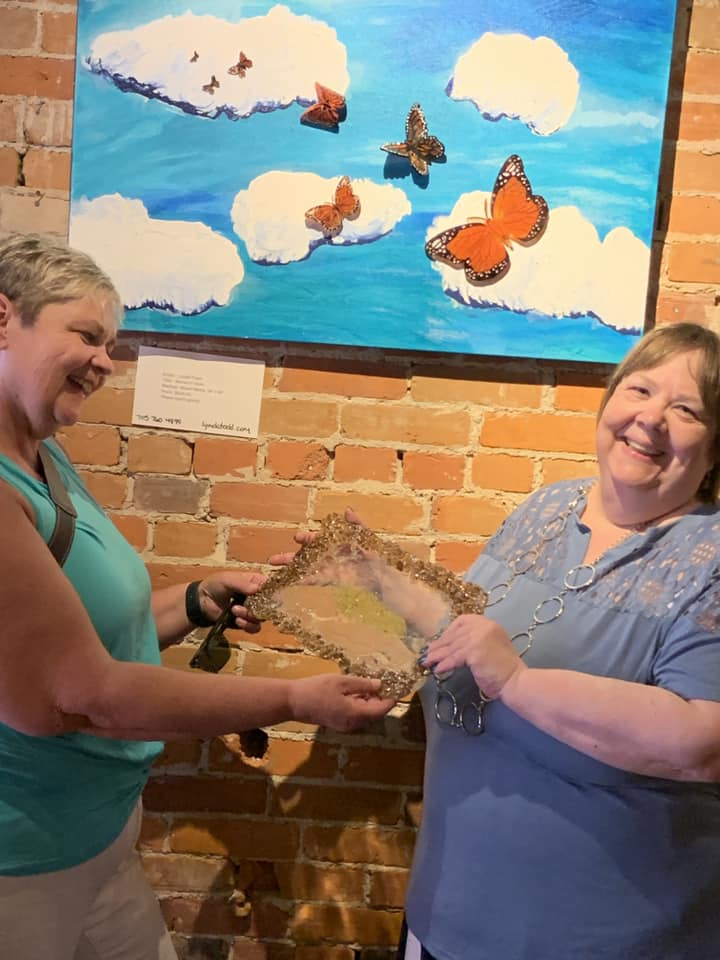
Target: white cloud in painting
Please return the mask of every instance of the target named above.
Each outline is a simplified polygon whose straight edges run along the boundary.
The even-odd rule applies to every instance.
[[[332,204],[340,177],[326,178],[313,173],[270,171],[252,180],[247,188],[236,194],[231,215],[235,232],[244,240],[251,260],[266,264],[282,264],[304,259],[319,245],[328,243],[337,246],[370,243],[389,233],[402,218],[411,213],[411,205],[404,191],[390,184],[378,185],[368,179],[351,180],[351,186],[361,205],[358,218],[343,221],[341,232],[332,239],[325,239],[321,231],[306,225],[305,211],[316,205]]]
[[[296,100],[304,104],[316,101],[315,80],[341,93],[345,92],[349,83],[345,46],[338,41],[335,31],[325,23],[306,15],[296,15],[283,5],[276,5],[265,15],[233,22],[210,15],[196,15],[190,12],[177,16],[166,16],[131,29],[100,34],[93,42],[86,64],[91,71],[106,76],[120,88],[175,105],[186,112],[213,118],[223,114],[234,119],[287,107]],[[252,65],[244,68],[244,76],[227,72],[240,63],[241,52]]]
[[[201,223],[152,219],[142,201],[113,194],[91,199],[82,199],[73,204],[70,239],[72,245],[91,254],[113,280],[127,309],[149,306],[187,315],[200,314],[212,306],[222,306],[228,303],[233,288],[243,280],[244,267],[234,243]]]
[[[510,254],[510,269],[499,281],[483,286],[468,281],[463,270],[436,262],[432,264],[440,273],[444,292],[462,303],[475,307],[498,307],[520,312],[535,311],[555,317],[591,314],[606,325],[623,332],[640,332],[643,326],[650,256],[650,249],[626,227],[612,228],[601,242],[596,228],[574,205],[551,209],[547,230],[536,243],[527,247],[513,244]],[[436,217],[427,233],[426,240],[447,228],[463,223],[470,217],[482,215],[491,198],[489,193],[476,191],[461,196],[449,216]]]
[[[579,90],[578,72],[563,49],[552,39],[542,36],[534,39],[522,34],[501,35],[490,32],[483,34],[458,60],[445,92],[454,100],[471,100],[487,120],[498,120],[504,117],[520,120],[536,134],[546,136],[555,132],[567,123],[576,106]]]

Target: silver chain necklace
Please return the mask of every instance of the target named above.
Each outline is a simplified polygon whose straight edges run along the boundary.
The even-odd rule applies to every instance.
[[[608,552],[632,534],[640,531],[646,525],[630,528],[591,563],[583,562],[570,568],[564,575],[561,589],[555,595],[540,601],[533,611],[531,623],[523,630],[513,635],[510,640],[516,648],[520,646],[519,657],[524,657],[533,645],[536,628],[559,620],[565,610],[565,599],[568,594],[586,589],[596,581],[598,574],[598,565]],[[540,539],[536,544],[508,562],[510,576],[488,590],[486,609],[499,603],[507,597],[517,578],[531,570],[535,565],[544,546],[561,535],[565,529],[568,521],[590,489],[592,483],[581,485],[573,498],[563,511],[546,526]],[[462,705],[457,696],[445,685],[454,671],[438,674],[432,671],[436,685],[435,716],[441,725],[461,729],[469,735],[478,735],[484,732],[483,708],[491,701],[477,687],[474,699]]]

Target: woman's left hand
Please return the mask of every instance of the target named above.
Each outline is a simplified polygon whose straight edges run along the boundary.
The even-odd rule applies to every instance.
[[[254,593],[262,587],[268,578],[260,573],[246,573],[229,570],[215,572],[199,584],[199,598],[203,612],[211,619],[218,618],[232,596],[249,595]],[[241,602],[232,607],[231,612],[236,620],[232,626],[250,633],[259,632],[261,624],[247,609]]]
[[[478,687],[487,699],[498,699],[505,685],[518,671],[526,668],[513,646],[509,635],[499,624],[483,615],[463,614],[456,618],[438,638],[430,643],[421,664],[441,674],[463,666],[469,668]]]

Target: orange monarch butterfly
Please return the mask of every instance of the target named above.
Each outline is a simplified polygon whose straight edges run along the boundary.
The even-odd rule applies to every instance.
[[[315,81],[315,88],[318,101],[303,112],[300,118],[300,122],[307,125],[333,130],[337,130],[340,123],[346,119],[346,100],[342,95]]]
[[[472,220],[465,224],[449,228],[427,241],[425,251],[429,258],[464,270],[468,281],[481,284],[497,281],[510,269],[509,251],[513,241],[523,244],[529,244],[539,239],[547,225],[549,214],[547,203],[542,196],[534,195],[521,158],[512,154],[503,164],[495,182],[490,203],[490,216]]]
[[[342,176],[335,189],[333,203],[323,204],[315,206],[306,211],[305,216],[307,225],[315,229],[320,229],[327,240],[336,236],[341,232],[344,219],[353,220],[358,217],[361,207],[360,200],[350,187],[350,180],[349,176]]]
[[[393,154],[408,158],[413,168],[418,174],[427,175],[430,161],[442,159],[445,155],[445,148],[443,143],[436,137],[429,134],[425,117],[420,104],[416,103],[411,107],[406,120],[406,140],[401,142],[392,142],[382,145],[380,149]]]
[[[213,94],[213,93],[220,85],[214,74],[213,74],[209,83],[202,86],[203,91]]]
[[[243,78],[245,75],[247,70],[253,66],[253,61],[246,57],[245,53],[240,50],[238,61],[236,64],[227,69],[228,74]]]

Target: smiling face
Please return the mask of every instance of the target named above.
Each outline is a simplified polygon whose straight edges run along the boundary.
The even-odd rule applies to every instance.
[[[78,420],[84,400],[102,385],[113,368],[108,352],[114,343],[116,326],[113,314],[101,295],[90,295],[65,302],[50,303],[43,307],[32,324],[24,324],[13,303],[0,295],[1,318],[0,329],[0,396],[4,400],[5,412],[17,430],[23,431],[35,438],[49,436],[60,426],[72,425]]]
[[[596,437],[601,484],[611,485],[620,500],[635,500],[637,493],[647,499],[647,507],[656,515],[681,507],[694,499],[713,461],[713,429],[703,403],[697,377],[700,355],[697,350],[678,354],[650,369],[636,370],[620,380],[598,419]]]

